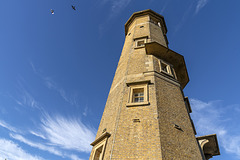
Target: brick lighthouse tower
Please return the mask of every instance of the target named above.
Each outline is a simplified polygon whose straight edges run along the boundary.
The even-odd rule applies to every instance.
[[[108,97],[106,104],[98,130],[95,141],[91,143],[93,147],[89,160],[136,159],[147,160],[201,160],[208,159],[215,155],[219,155],[219,150],[216,135],[211,135],[195,138],[196,132],[192,121],[190,117],[191,108],[187,97],[184,97],[183,90],[189,80],[188,74],[183,56],[173,51],[168,48],[168,41],[166,36],[167,30],[164,18],[152,10],[144,10],[133,14],[125,24],[125,41],[121,55]]]

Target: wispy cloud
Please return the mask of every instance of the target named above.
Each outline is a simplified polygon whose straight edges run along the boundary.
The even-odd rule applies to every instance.
[[[87,115],[89,111],[87,110],[89,110],[88,105],[88,103],[87,103],[84,109],[83,115],[86,116],[87,116]]]
[[[75,92],[76,93],[67,92],[55,82],[52,78],[48,77],[44,77],[43,79],[45,84],[46,85],[48,89],[50,89],[54,91],[58,94],[59,94],[62,99],[69,104],[77,108],[81,108],[82,110],[82,114],[86,117],[89,111],[89,108],[87,104],[86,104],[84,108],[84,105],[79,105],[82,104],[80,100],[80,99],[86,101],[86,98],[82,98]]]
[[[11,137],[32,147],[37,148],[44,151],[47,151],[54,154],[58,156],[64,157],[62,153],[61,152],[57,150],[53,147],[46,146],[42,144],[33,142],[25,138],[21,135],[17,134],[10,134]]]
[[[78,98],[77,94],[66,94],[68,93],[51,78],[51,77],[43,75],[35,66],[33,63],[34,62],[30,62],[31,67],[35,74],[40,77],[43,81],[43,82],[47,88],[55,91],[60,95],[63,100],[72,105],[78,107],[79,105],[79,101],[78,103],[79,96]]]
[[[165,0],[162,8],[160,12],[160,14],[164,14],[163,13],[167,7],[169,3],[171,0],[167,0],[166,2]]]
[[[184,24],[190,16],[193,16],[197,14],[209,1],[210,0],[195,0],[197,1],[192,0],[194,1],[189,1],[189,4],[186,5],[186,8],[185,8],[181,18],[179,18],[179,21],[175,28],[175,32],[177,32]],[[164,6],[161,12],[162,12],[166,9],[165,8]],[[165,3],[165,7],[166,6],[168,2],[169,4],[169,1]],[[196,12],[195,13],[195,14],[192,13]]]
[[[2,120],[0,120],[0,126],[5,128],[10,131],[9,136],[12,138],[33,147],[43,151],[46,151],[50,153],[63,158],[67,157],[73,160],[83,160],[76,155],[67,153],[72,150],[80,152],[84,152],[89,153],[91,150],[90,144],[94,139],[96,130],[90,127],[83,124],[80,120],[73,119],[67,119],[61,116],[55,116],[55,118],[51,117],[47,115],[42,119],[42,123],[40,125],[41,131],[37,132],[30,130],[29,133],[36,136],[42,138],[41,143],[38,143],[24,137],[23,135],[19,134],[18,129],[13,127]],[[4,153],[0,146],[0,152]],[[6,141],[6,143],[10,141]],[[1,153],[0,156],[1,159]]]
[[[36,75],[37,73],[38,75],[38,72],[35,66],[32,61],[28,62],[30,63],[31,67]]]
[[[75,155],[71,154],[67,156],[72,160],[84,160]]]
[[[28,132],[35,136],[39,137],[43,139],[46,139],[46,137],[40,133],[38,133],[34,131],[31,130]]]
[[[61,116],[49,117],[51,116],[46,115],[42,120],[42,124],[41,126],[46,138],[50,141],[51,144],[60,147],[64,149],[75,150],[77,151],[89,153],[91,150],[91,148],[89,144],[94,140],[96,130],[91,127],[87,126],[84,124],[79,120],[73,118],[69,119],[67,119]]]
[[[22,88],[20,92],[22,92],[20,96],[20,99],[15,101],[19,104],[19,105],[33,107],[31,108],[41,109],[40,105],[35,99],[28,91],[23,88]]]
[[[222,139],[224,146],[225,150],[230,153],[232,154],[236,154],[237,155],[236,158],[239,159],[240,159],[240,136],[233,136],[227,135],[228,137]]]
[[[18,132],[16,128],[14,127],[13,127],[4,121],[2,120],[0,120],[0,126],[9,130],[10,131],[14,132]]]
[[[16,140],[17,140],[30,146],[41,150],[44,151],[46,151],[53,154],[57,156],[59,156],[63,158],[67,157],[73,160],[83,160],[80,158],[76,155],[72,154],[68,154],[64,152],[59,150],[52,146],[45,145],[41,143],[37,143],[25,138],[21,135],[17,134],[10,134],[10,136]]]
[[[186,6],[188,7],[184,10],[182,17],[181,17],[179,22],[178,23],[175,28],[175,32],[177,32],[183,25],[189,17],[191,14],[194,7],[195,1],[190,1],[190,4]]]
[[[95,129],[83,123],[80,119],[73,118],[67,118],[61,115],[50,116],[43,108],[41,114],[44,114],[40,120],[39,124],[37,129],[32,129],[28,130],[28,134],[34,135],[36,137],[27,137],[27,132],[23,135],[16,133],[10,133],[10,136],[16,140],[20,141],[32,147],[36,148],[40,150],[47,151],[55,155],[63,157],[67,157],[73,160],[82,160],[77,155],[71,154],[72,151],[77,152],[81,152],[90,153],[91,149],[90,143],[94,140],[96,131]],[[30,65],[33,71],[43,82],[46,87],[51,90],[56,92],[64,101],[70,104],[79,107],[79,96],[76,94],[69,94],[50,77],[46,76],[35,67],[34,63],[30,62]],[[36,106],[40,106],[38,102],[34,98],[21,84],[22,88],[23,97],[17,100],[19,105],[28,105],[33,107]],[[86,117],[87,113],[88,107],[86,106],[82,114]]]
[[[222,101],[217,100],[217,101],[204,102],[200,100],[196,99],[190,99],[190,102],[193,110],[192,117],[197,130],[198,135],[202,136],[203,135],[213,134],[216,133],[219,140],[220,146],[221,146],[228,152],[234,154],[240,159],[240,137],[238,133],[239,133],[240,129],[239,125],[234,123],[238,118],[239,112],[236,115],[232,112],[236,112],[236,108],[239,108],[239,105],[224,106]]]
[[[79,99],[78,95],[74,93],[70,94],[68,93],[61,87],[52,79],[49,77],[43,77],[44,82],[45,84],[48,88],[49,89],[56,91],[62,98],[64,101],[76,107],[77,107],[81,106],[79,104]]]
[[[111,15],[114,16],[118,15],[123,9],[127,7],[132,0],[112,0],[111,3],[112,1],[111,12],[112,12]]]
[[[98,6],[102,6],[107,4],[110,5],[110,9],[109,13],[110,12],[107,16],[105,20],[102,24],[100,24],[98,29],[99,31],[100,36],[101,38],[104,34],[103,33],[107,30],[108,30],[109,25],[110,27],[109,23],[113,18],[117,16],[129,5],[132,0],[101,0],[100,5]]]
[[[46,86],[50,89],[52,89],[58,92],[63,99],[67,102],[71,104],[72,104],[76,103],[70,99],[66,94],[65,90],[60,87],[55,83],[57,82],[55,82],[49,77],[42,77]]]
[[[0,157],[1,159],[5,159],[6,158],[8,160],[44,160],[43,158],[38,156],[32,155],[23,150],[22,148],[18,146],[19,145],[9,140],[4,139],[0,139]]]
[[[105,4],[110,3],[110,8],[111,6],[110,10],[112,12],[108,15],[110,15],[109,18],[110,19],[116,16],[129,5],[132,0],[103,0],[99,3],[101,3],[101,6]]]
[[[210,1],[208,0],[198,0],[197,3],[196,10],[195,8],[195,13],[197,13]]]
[[[25,82],[23,78],[21,78],[20,80],[19,78],[18,85],[18,95],[15,97],[10,95],[10,96],[18,105],[26,107],[26,106],[29,107],[41,110],[43,109],[39,103],[40,102],[37,102],[33,96],[26,88],[24,84],[25,84]]]
[[[17,134],[10,134],[11,137],[24,143],[32,147],[37,148],[44,151],[47,151],[58,156],[71,158],[73,160],[81,160],[79,157],[73,154],[65,154],[67,153],[61,151],[61,150],[65,150],[67,149],[69,151],[74,150],[80,152],[84,152],[88,153],[92,150],[91,149],[90,143],[94,141],[96,130],[84,124],[79,120],[72,118],[67,119],[61,116],[50,116],[47,114],[41,119],[40,130],[38,133],[34,131],[30,131],[30,133],[43,139],[44,139],[44,143],[37,143],[32,141],[25,138],[21,135]]]

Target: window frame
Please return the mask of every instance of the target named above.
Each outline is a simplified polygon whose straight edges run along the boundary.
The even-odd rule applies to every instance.
[[[175,72],[172,66],[173,65],[171,65],[168,63],[162,60],[159,60],[159,64],[160,72],[164,73],[174,78],[176,77],[175,74]],[[162,64],[166,65],[166,67],[167,71],[166,71],[162,68]]]
[[[94,148],[93,160],[102,160],[103,159],[103,155],[105,150],[104,151],[105,147],[104,149],[105,146],[105,143],[102,144],[102,143],[98,145],[97,145],[95,149]],[[95,157],[98,155],[96,155],[99,148],[101,148],[102,146],[101,152],[99,156],[100,157]]]
[[[144,39],[139,39],[141,40],[136,40],[136,47],[141,47],[145,46],[145,42],[146,43]],[[142,44],[139,45],[140,41]]]
[[[127,83],[127,84],[129,87],[129,91],[127,104],[126,105],[127,107],[136,106],[148,105],[149,103],[148,87],[148,85],[149,81],[143,81],[143,82]],[[134,90],[138,90],[136,89],[143,89],[144,96],[143,94],[144,99],[143,102],[134,102]]]
[[[144,36],[146,37],[142,37],[136,38],[134,39],[135,43],[135,49],[140,48],[141,48],[145,47],[145,43],[147,43],[148,36]],[[139,41],[143,41],[143,45],[138,46],[138,42],[141,42]]]
[[[107,142],[108,138],[112,135],[110,133],[106,132],[103,134],[93,142],[91,144],[94,148],[93,156],[92,156],[91,160],[95,160],[96,156],[96,151],[101,147],[102,147],[102,151],[99,158],[96,160],[102,160],[104,159],[104,155]]]
[[[144,88],[136,88],[138,89],[133,89],[133,93],[132,100],[133,103],[144,102],[145,97],[143,96],[145,95],[144,92]],[[143,101],[141,101],[141,98],[143,98]],[[138,99],[137,100],[137,101],[134,100]]]

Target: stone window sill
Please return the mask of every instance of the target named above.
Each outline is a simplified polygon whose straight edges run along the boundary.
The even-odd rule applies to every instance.
[[[142,46],[134,47],[134,49],[138,49],[143,48],[146,46],[144,45]]]
[[[148,105],[150,104],[149,101],[147,101],[145,102],[130,103],[127,103],[126,106],[129,107],[139,106]]]

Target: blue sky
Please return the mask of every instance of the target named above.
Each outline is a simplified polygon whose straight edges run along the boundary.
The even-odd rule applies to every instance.
[[[240,159],[240,129],[239,124],[240,104],[239,67],[240,35],[239,0],[183,0],[179,1],[175,0],[93,0],[89,1],[71,0],[0,0],[0,7],[0,103],[0,160],[47,160],[61,159],[66,160],[87,160],[91,150],[90,144],[94,139],[102,114],[124,41],[124,25],[133,12],[147,9],[151,9],[163,15],[167,24],[168,32],[169,48],[183,55],[186,61],[190,81],[184,90],[186,96],[190,98],[193,113],[191,115],[195,124],[198,136],[217,133],[221,155],[212,159],[227,160],[235,160]],[[76,5],[76,11],[72,10],[71,5]],[[51,14],[50,9],[54,9],[55,15]]]

